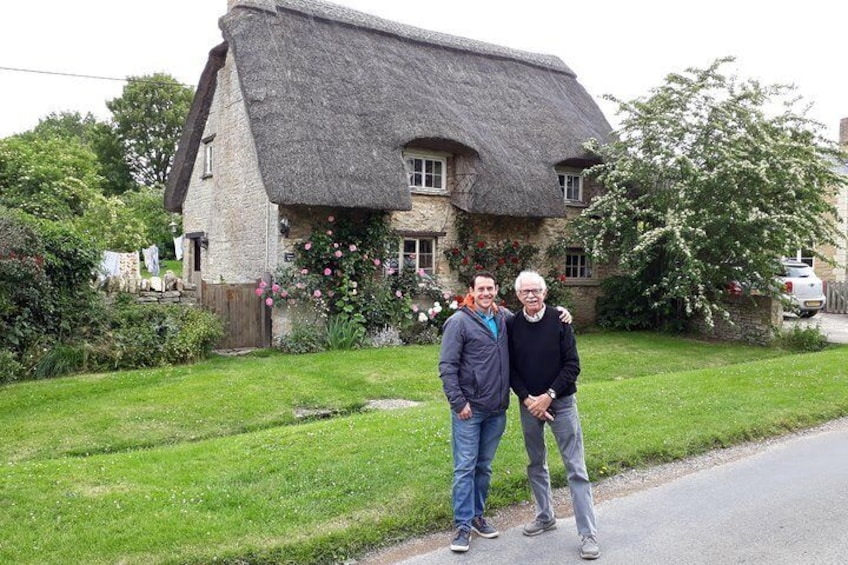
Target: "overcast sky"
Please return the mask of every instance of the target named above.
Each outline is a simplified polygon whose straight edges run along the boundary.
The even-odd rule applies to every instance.
[[[647,95],[669,73],[692,67],[704,68],[721,56],[736,56],[737,64],[731,69],[742,78],[797,85],[799,95],[812,106],[809,116],[825,124],[827,137],[837,140],[839,120],[848,115],[848,2],[837,0],[809,0],[800,3],[783,0],[716,0],[694,3],[677,0],[601,0],[578,2],[571,0],[527,0],[505,3],[488,0],[339,0],[335,3],[415,26],[520,49],[559,56],[576,73],[580,82],[598,101],[611,124],[616,125],[615,107],[599,99],[606,93],[627,100]],[[8,70],[16,69],[118,78],[164,72],[191,86],[196,86],[210,49],[222,40],[216,21],[226,10],[226,0],[35,0],[5,2],[0,21],[0,138],[29,129],[50,112],[70,111],[91,112],[101,120],[109,116],[105,101],[120,96],[123,82]]]

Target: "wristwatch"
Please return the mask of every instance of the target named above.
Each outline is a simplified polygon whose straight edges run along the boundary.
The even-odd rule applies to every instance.
[[[555,399],[557,395],[555,390],[551,388],[547,390],[546,394],[550,396],[551,399]]]

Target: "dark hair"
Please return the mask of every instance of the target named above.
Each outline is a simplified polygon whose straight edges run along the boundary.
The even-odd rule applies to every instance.
[[[473,274],[469,281],[469,288],[473,289],[475,287],[476,279],[479,278],[488,278],[493,280],[497,287],[497,282],[495,278],[491,273],[484,271],[478,271]]]

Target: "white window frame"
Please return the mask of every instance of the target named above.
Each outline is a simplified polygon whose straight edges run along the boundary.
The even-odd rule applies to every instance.
[[[419,152],[405,152],[403,156],[408,180],[409,189],[413,192],[443,194],[447,194],[447,156],[442,154]],[[437,177],[440,179],[440,186],[427,186],[428,184],[435,185],[434,178],[438,175],[434,172],[427,172],[427,166],[429,163],[434,169],[437,165],[441,170]],[[414,161],[420,161],[421,165],[420,171],[413,170],[415,165]],[[421,175],[416,184],[416,175]]]
[[[437,238],[426,236],[402,236],[395,240],[393,247],[389,251],[392,255],[386,268],[396,271],[408,269],[412,269],[416,272],[423,270],[425,274],[431,276],[435,275],[436,265],[436,260]],[[430,252],[422,252],[421,250],[423,241],[429,243]],[[422,256],[430,261],[422,261]]]
[[[577,280],[584,280],[592,278],[592,264],[591,260],[582,249],[568,249],[565,256],[564,271],[566,279]]]
[[[202,140],[204,156],[202,178],[207,178],[213,176],[213,141],[215,136],[214,135]]]
[[[583,203],[583,174],[578,171],[563,169],[557,169],[557,175],[560,188],[562,191],[565,202],[570,202]],[[576,189],[574,186],[576,183]]]
[[[808,265],[813,269],[815,265],[815,257],[813,253],[813,244],[809,247],[803,248],[798,248],[795,252],[794,256],[790,256],[790,258],[800,261]]]

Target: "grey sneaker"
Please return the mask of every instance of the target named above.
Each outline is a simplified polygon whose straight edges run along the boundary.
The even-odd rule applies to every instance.
[[[470,545],[470,531],[460,528],[458,528],[455,533],[450,546],[450,550],[456,552],[468,552]]]
[[[486,538],[496,538],[500,533],[482,517],[475,517],[472,521],[472,531],[481,537]]]
[[[535,536],[550,530],[556,529],[557,523],[555,518],[551,518],[548,522],[542,522],[537,519],[523,527],[523,534],[527,536]]]
[[[599,546],[594,536],[583,536],[580,551],[580,558],[588,560],[593,560],[599,558],[601,554]]]

